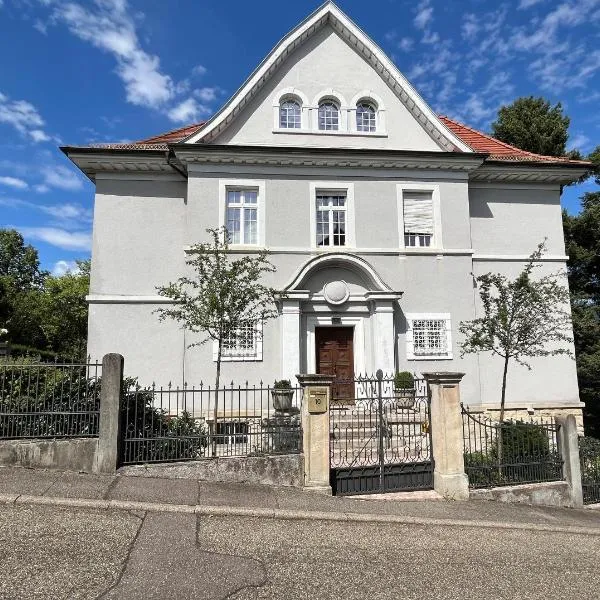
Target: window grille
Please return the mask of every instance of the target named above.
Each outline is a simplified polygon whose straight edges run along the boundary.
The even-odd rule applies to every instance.
[[[376,131],[376,111],[372,105],[365,103],[357,104],[356,116],[357,131],[364,132],[372,132]]]
[[[412,321],[413,337],[413,351],[415,355],[447,355],[448,351],[446,319],[416,319]]]
[[[258,194],[257,190],[243,189],[234,190],[230,189],[227,192],[226,221],[230,244],[237,244],[256,245],[258,234]]]
[[[225,421],[223,422],[217,422],[215,430],[216,439],[218,444],[230,445],[248,443],[249,425],[248,421]]]
[[[246,357],[256,357],[258,352],[258,339],[259,335],[256,323],[252,322],[247,322],[240,327],[235,333],[226,337],[223,341],[222,356],[227,357],[243,358]]]
[[[301,107],[298,102],[292,100],[288,100],[281,103],[279,112],[280,116],[280,128],[289,128],[294,129],[301,128]]]
[[[317,246],[346,246],[346,210],[347,206],[345,193],[318,193],[316,197],[316,242]]]
[[[405,246],[410,247],[428,247],[432,245],[434,229],[433,216],[433,206],[432,191],[404,190],[403,195],[404,229],[404,236]]]

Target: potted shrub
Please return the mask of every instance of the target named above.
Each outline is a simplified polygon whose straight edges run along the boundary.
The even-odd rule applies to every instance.
[[[274,409],[278,411],[289,411],[292,407],[292,402],[294,394],[294,391],[289,380],[276,380],[271,391],[271,393]]]
[[[415,398],[414,379],[412,374],[406,370],[401,372],[396,372],[394,379],[394,394],[399,406],[410,408],[415,404]]]

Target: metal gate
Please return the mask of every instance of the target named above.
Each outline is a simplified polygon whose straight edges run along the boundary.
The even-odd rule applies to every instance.
[[[415,380],[414,392],[395,392],[392,377],[384,378],[380,369],[374,377],[360,377],[349,381],[336,381],[332,388],[332,399],[330,410],[330,478],[334,495],[343,495],[377,493],[423,489],[431,489],[433,485],[433,467],[430,420],[430,401],[427,383],[423,378]],[[354,387],[354,399],[337,402],[335,391],[337,386],[347,386],[350,382]]]

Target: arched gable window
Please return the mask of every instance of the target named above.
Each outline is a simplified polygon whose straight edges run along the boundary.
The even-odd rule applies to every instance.
[[[319,104],[318,115],[318,124],[319,130],[338,130],[340,121],[339,108],[332,100],[324,100]]]
[[[376,109],[372,104],[365,101],[362,101],[357,104],[356,113],[356,123],[357,131],[364,132],[375,132],[377,128],[376,121]]]
[[[290,129],[297,129],[301,128],[301,105],[296,99],[286,99],[281,102],[279,110],[279,123],[281,128]]]

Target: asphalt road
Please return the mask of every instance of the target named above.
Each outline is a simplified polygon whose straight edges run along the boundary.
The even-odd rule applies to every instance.
[[[136,512],[44,506],[4,505],[0,507],[0,599],[64,599],[78,598],[145,599],[232,598],[237,600],[261,598],[294,599],[455,599],[598,599],[600,587],[600,536],[550,531],[434,525],[417,525],[206,516],[166,512]]]

